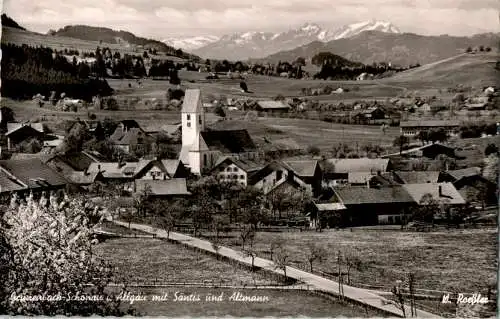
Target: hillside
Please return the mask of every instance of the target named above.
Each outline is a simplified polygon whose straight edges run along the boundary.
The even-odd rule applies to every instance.
[[[299,55],[308,59],[320,52],[331,52],[353,61],[358,61],[368,65],[374,62],[390,62],[395,65],[406,66],[417,63],[427,64],[451,57],[464,52],[469,47],[473,48],[482,45],[486,47],[496,48],[500,38],[498,34],[489,33],[476,35],[472,37],[434,36],[425,36],[408,33],[399,34],[374,31],[365,31],[360,34],[350,38],[335,40],[325,43],[318,41],[287,51],[277,53],[259,60],[273,62],[295,60]]]
[[[189,59],[199,58],[193,55],[185,53],[180,50],[166,44],[160,41],[139,37],[130,32],[121,30],[119,31],[113,30],[109,28],[97,27],[82,25],[75,25],[73,26],[67,26],[51,33],[51,36],[58,37],[64,37],[90,41],[95,41],[113,44],[118,44],[126,46],[134,46],[139,49],[142,48],[146,50],[150,49],[154,49],[161,52]]]
[[[475,54],[462,54],[399,73],[392,77],[383,80],[383,82],[390,83],[427,83],[432,86],[439,86],[444,85],[450,87],[457,85],[472,86],[472,87],[495,86],[500,85],[500,71],[495,68],[497,57],[495,53],[477,53]]]
[[[25,28],[21,26],[15,21],[11,18],[5,14],[2,14],[1,17],[1,23],[2,27],[7,27],[14,28],[22,30],[26,30]]]
[[[81,52],[95,52],[97,47],[107,47],[114,52],[116,51],[122,54],[138,55],[142,55],[145,49],[139,49],[137,46],[124,43],[109,43],[96,41],[84,40],[68,37],[47,35],[9,27],[2,27],[2,36],[1,43],[8,44],[23,45],[23,44],[36,47],[39,46],[49,47],[56,50],[62,50],[66,49],[77,50]],[[171,60],[177,63],[181,63],[187,60],[185,59],[166,54],[160,54],[154,57],[160,60]]]

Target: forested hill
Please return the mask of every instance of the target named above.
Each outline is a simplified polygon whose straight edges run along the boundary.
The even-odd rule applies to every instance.
[[[89,77],[91,70],[89,66],[84,63],[77,64],[71,63],[63,56],[49,48],[34,48],[26,46],[21,47],[13,45],[2,44],[1,79],[2,79],[1,96],[17,99],[28,99],[37,94],[41,94],[46,96],[50,96],[50,92],[54,91],[58,94],[65,93],[70,97],[84,99],[90,101],[94,95],[99,95],[104,96],[112,94],[113,91],[105,80]]]
[[[56,31],[49,33],[54,36],[59,36],[90,41],[102,41],[103,43],[116,44],[120,44],[126,46],[141,46],[146,50],[153,49],[160,52],[186,59],[199,60],[199,57],[182,51],[181,49],[177,49],[166,44],[160,41],[139,37],[130,32],[121,30],[119,31],[113,30],[109,28],[88,26],[84,25],[73,25],[71,26],[67,26]]]
[[[15,21],[11,18],[5,14],[2,14],[1,17],[1,21],[2,27],[9,27],[22,30],[26,30],[25,28],[21,26]]]

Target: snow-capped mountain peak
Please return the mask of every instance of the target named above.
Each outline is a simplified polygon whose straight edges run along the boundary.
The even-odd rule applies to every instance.
[[[215,58],[240,59],[264,57],[282,50],[290,50],[295,48],[315,41],[328,42],[334,40],[355,36],[362,32],[372,30],[394,33],[401,33],[391,22],[372,20],[347,25],[337,29],[332,29],[324,28],[314,23],[309,22],[295,28],[285,31],[276,33],[257,31],[250,31],[221,36],[218,40],[212,41],[203,46],[196,49],[192,52],[204,57]]]
[[[173,47],[188,51],[195,50],[202,47],[220,40],[220,37],[216,36],[210,36],[196,36],[183,38],[181,37],[164,39],[163,42]]]

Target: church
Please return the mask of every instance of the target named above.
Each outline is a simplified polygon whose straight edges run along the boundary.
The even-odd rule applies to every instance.
[[[191,172],[196,175],[201,175],[213,168],[218,162],[221,159],[229,157],[236,159],[254,160],[259,157],[259,152],[247,130],[211,130],[206,127],[205,118],[205,113],[201,98],[201,93],[200,89],[187,89],[184,97],[181,114],[182,132],[182,147],[180,155],[180,159],[184,165],[190,168]]]

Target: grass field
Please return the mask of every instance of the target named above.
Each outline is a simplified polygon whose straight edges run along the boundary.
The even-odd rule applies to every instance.
[[[223,283],[236,285],[251,284],[276,284],[258,273],[253,274],[249,271],[236,268],[229,264],[219,261],[212,257],[197,253],[177,245],[157,239],[131,238],[123,238],[121,239],[111,239],[97,245],[97,253],[116,267],[116,272],[133,283],[153,282],[184,283],[201,282],[208,280],[217,283]]]
[[[289,232],[279,233],[257,232],[254,246],[261,256],[268,258],[269,244],[276,238],[282,239],[285,246],[291,253],[291,264],[305,269],[309,268],[306,256],[309,244],[314,243],[324,247],[327,252],[327,258],[321,263],[314,265],[316,269],[329,273],[336,273],[337,269],[336,255],[338,250],[351,252],[359,257],[363,265],[362,271],[352,270],[352,282],[390,287],[398,280],[403,280],[409,271],[415,272],[417,288],[437,290],[442,291],[471,293],[475,292],[486,293],[488,285],[496,282],[497,256],[497,229],[456,230],[429,232],[430,233],[355,229],[352,232],[348,230],[326,230],[322,232]],[[229,245],[239,247],[239,243],[236,238],[225,241]]]
[[[223,317],[227,316],[236,317],[344,317],[380,317],[379,313],[356,306],[342,303],[323,298],[306,291],[293,291],[240,289],[202,288],[164,288],[148,289],[140,288],[141,294],[148,296],[148,301],[136,302],[132,306],[142,315],[155,316],[168,314],[169,317]],[[263,296],[268,298],[269,302],[246,302],[229,300],[232,294],[238,292],[246,296]],[[200,297],[200,301],[174,301],[176,292],[178,297],[182,295],[188,296],[192,294]],[[165,295],[169,296],[167,301],[151,301],[153,295]],[[206,301],[205,297],[211,295],[220,296],[222,294],[222,301]]]

